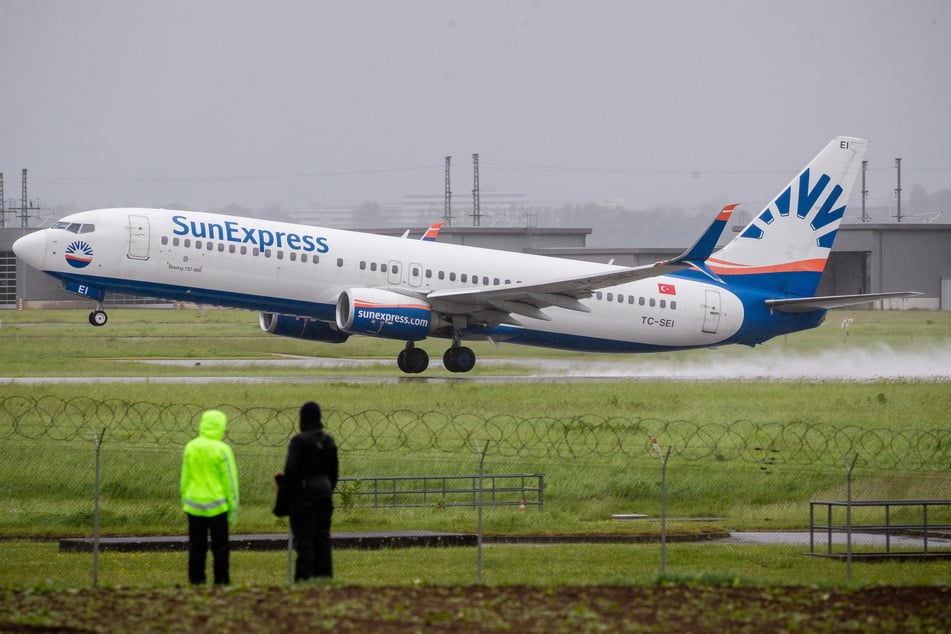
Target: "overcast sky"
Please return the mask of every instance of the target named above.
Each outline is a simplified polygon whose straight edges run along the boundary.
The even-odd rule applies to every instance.
[[[889,205],[894,199],[896,157],[903,157],[902,187],[921,185],[932,191],[951,188],[951,3],[946,0],[884,0],[513,1],[123,0],[0,0],[0,163],[7,199],[20,197],[20,169],[29,168],[31,196],[47,207],[164,206],[215,209],[234,203],[250,207],[353,206],[368,200],[397,205],[406,194],[443,192],[445,155],[452,156],[453,207],[471,203],[473,153],[479,153],[481,191],[523,192],[531,202],[550,206],[620,198],[634,210],[663,204],[702,209],[739,201],[758,208],[835,135],[870,138],[870,205]]]

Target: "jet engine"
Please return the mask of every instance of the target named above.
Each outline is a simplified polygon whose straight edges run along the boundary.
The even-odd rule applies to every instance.
[[[365,288],[351,288],[342,293],[338,299],[336,311],[336,323],[338,328],[346,333],[381,337],[409,341],[418,341],[426,338],[430,331],[433,319],[430,305],[424,300],[386,290]]]
[[[261,329],[271,334],[328,343],[344,343],[350,335],[339,330],[332,324],[307,317],[266,312],[262,312],[258,315]]]

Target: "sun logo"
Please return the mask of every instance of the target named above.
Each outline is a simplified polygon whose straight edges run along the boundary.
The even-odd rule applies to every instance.
[[[65,252],[65,258],[68,264],[75,268],[83,268],[87,266],[92,262],[93,256],[93,251],[90,245],[84,241],[74,241],[67,246]]]
[[[831,249],[839,223],[845,213],[846,205],[844,200],[837,206],[844,189],[837,184],[829,189],[831,179],[827,174],[821,174],[811,183],[810,168],[801,173],[795,192],[793,184],[787,188],[757,217],[756,222],[750,224],[741,236],[749,238],[760,239],[765,236],[766,228],[778,220],[786,226],[785,231],[790,232],[794,229],[788,224],[789,220],[808,221],[804,223],[798,223],[801,227],[800,233],[814,235],[817,247]]]

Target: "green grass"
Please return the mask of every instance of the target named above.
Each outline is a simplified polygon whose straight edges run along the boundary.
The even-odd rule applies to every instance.
[[[199,310],[111,309],[109,323],[100,329],[89,326],[85,310],[52,310],[0,311],[0,344],[3,348],[3,377],[68,376],[240,376],[248,374],[271,376],[395,376],[395,358],[402,346],[401,342],[354,336],[344,344],[325,344],[274,336],[260,330],[255,313],[236,310]],[[858,349],[901,348],[924,348],[951,340],[951,311],[831,311],[824,325],[812,330],[774,339],[754,349],[736,346],[717,349],[643,355],[628,358],[683,362],[699,359],[752,359],[768,350],[796,353]],[[308,369],[259,366],[249,367],[166,366],[134,362],[149,359],[273,359],[277,355],[345,357],[379,360],[379,364],[350,369],[342,368]],[[526,374],[529,370],[503,361],[531,358],[568,359],[578,358],[577,353],[505,344],[499,352],[491,343],[472,343],[478,358],[502,360],[502,366],[476,365],[472,375]],[[421,342],[433,360],[426,376],[454,376],[437,363],[448,343],[439,339]],[[581,355],[585,360],[619,360],[625,356]],[[841,329],[842,319],[853,319],[848,331]]]
[[[660,576],[660,543],[631,545],[485,545],[483,549],[482,582],[492,585],[549,585],[640,584],[654,583]],[[678,581],[717,577],[729,584],[840,585],[846,580],[845,562],[806,555],[804,548],[792,546],[731,546],[702,544],[667,544],[666,577]],[[335,585],[386,586],[475,584],[477,577],[477,549],[470,547],[363,550],[339,549],[334,550]],[[58,544],[21,541],[0,542],[0,555],[5,565],[0,568],[0,588],[43,587],[62,589],[92,585],[92,554],[58,552]],[[104,586],[169,587],[186,583],[186,553],[178,552],[117,553],[103,552],[99,555],[99,583]],[[951,577],[951,561],[853,564],[852,585],[946,585]],[[232,551],[232,583],[237,586],[284,585],[287,580],[287,551],[250,552]]]
[[[285,379],[267,383],[168,384],[164,383],[1,384],[0,403],[39,403],[25,410],[0,409],[0,536],[91,535],[94,470],[93,430],[102,434],[102,534],[182,534],[185,525],[178,505],[177,481],[182,445],[194,432],[199,411],[221,405],[234,415],[228,437],[234,440],[243,487],[238,532],[282,532],[287,525],[271,516],[272,474],[282,467],[286,440],[299,404],[313,398],[323,405],[329,430],[339,438],[344,476],[474,474],[479,466],[472,440],[489,441],[487,472],[537,472],[546,474],[545,510],[487,509],[484,520],[488,534],[659,533],[660,463],[649,448],[649,436],[659,433],[663,447],[675,446],[667,469],[669,532],[806,527],[810,499],[843,499],[846,493],[842,456],[861,453],[852,488],[856,499],[948,497],[950,449],[930,453],[931,463],[914,462],[920,446],[909,446],[908,433],[920,444],[947,430],[951,393],[946,383],[901,381],[850,382],[677,382],[640,380],[584,383],[505,383],[401,381],[348,382],[350,376],[390,378],[398,373],[392,360],[402,344],[356,337],[341,347],[270,336],[257,329],[256,316],[242,311],[113,310],[106,328],[88,327],[83,311],[0,311],[0,373],[5,377],[84,376],[271,376]],[[798,354],[821,350],[875,349],[884,344],[900,351],[947,344],[951,337],[951,312],[842,312],[815,330],[772,341],[754,350],[734,348],[641,358],[752,358],[771,349]],[[658,574],[657,548],[593,546],[493,547],[486,552],[486,578],[495,583],[560,583],[647,582]],[[789,583],[842,579],[841,564],[802,556],[801,549],[778,547],[717,549],[673,545],[670,569],[686,576],[713,570],[747,579]],[[358,584],[467,583],[475,577],[472,548],[429,551],[339,552],[340,577]],[[335,531],[429,530],[475,532],[477,515],[473,509],[435,508],[393,510],[337,507]],[[86,557],[45,553],[46,545],[5,541],[0,548],[5,564],[0,584],[85,584]],[[149,365],[141,359],[270,358],[276,354],[361,357],[381,360],[368,368],[320,370]],[[117,555],[103,554],[104,578],[113,585],[181,582],[182,554]],[[950,578],[945,563],[887,564],[862,567],[863,583],[928,583]],[[282,583],[284,573],[279,554],[236,553],[237,583]],[[576,358],[570,353],[506,345],[501,353],[488,344],[476,348],[480,358]],[[781,456],[776,463],[749,457],[765,441]],[[648,513],[649,521],[618,523],[612,513]],[[500,374],[497,366],[477,366],[474,376]],[[838,325],[845,314],[854,318],[847,335]],[[442,352],[443,342],[425,342],[434,357]],[[310,384],[308,377],[333,376],[341,380]],[[524,373],[524,368],[505,366],[502,373]],[[450,376],[439,367],[425,376]],[[816,453],[812,462],[797,452]],[[717,518],[699,523],[682,518]]]

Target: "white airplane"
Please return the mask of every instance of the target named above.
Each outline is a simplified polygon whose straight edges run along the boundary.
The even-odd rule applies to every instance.
[[[51,226],[18,239],[12,249],[28,264],[60,280],[66,290],[98,301],[88,321],[100,327],[108,321],[101,305],[107,291],[260,311],[260,325],[268,333],[329,343],[341,343],[353,334],[406,341],[396,363],[403,372],[418,373],[428,368],[429,356],[414,344],[430,336],[452,340],[442,359],[445,367],[452,372],[469,372],[477,359],[464,340],[484,340],[593,352],[650,352],[738,344],[754,346],[773,337],[819,326],[827,309],[918,293],[891,293],[814,297],[868,143],[864,139],[840,137],[833,139],[730,243],[714,251],[734,205],[725,207],[692,247],[676,258],[644,266],[627,267],[200,212],[129,208],[90,210],[69,215]]]

